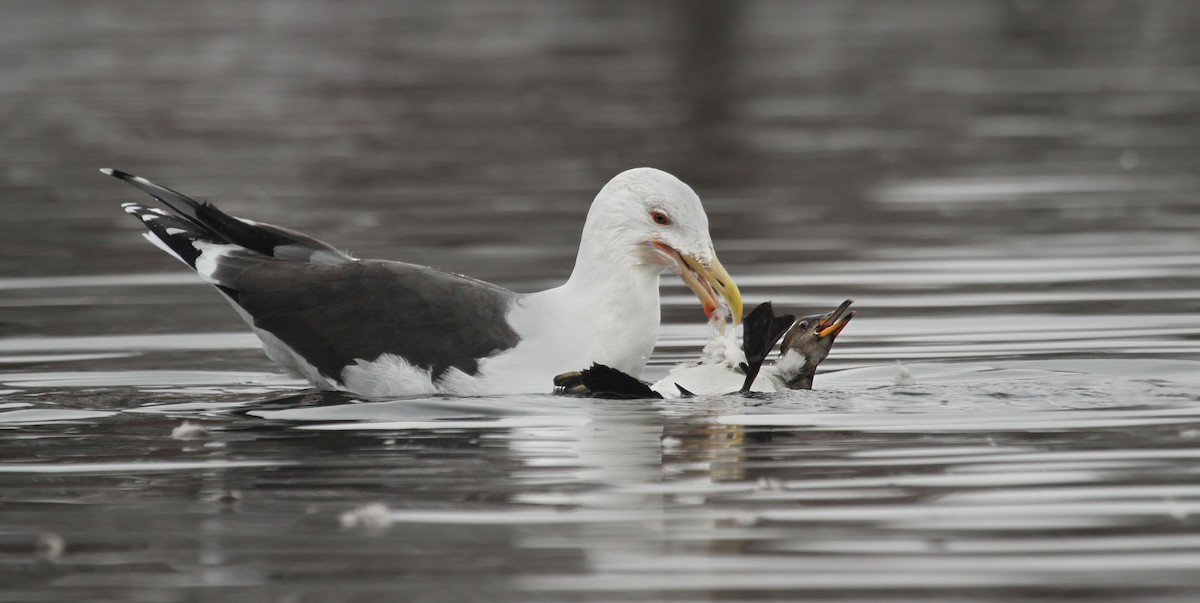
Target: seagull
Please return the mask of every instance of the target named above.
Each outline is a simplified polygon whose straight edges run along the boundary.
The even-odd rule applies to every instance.
[[[666,269],[675,272],[698,298],[707,316],[728,309],[736,326],[742,315],[740,290],[717,258],[708,230],[708,219],[695,192],[676,177],[654,168],[634,168],[618,174],[599,191],[587,214],[573,271],[562,286],[526,295],[471,278],[405,262],[359,259],[327,243],[289,229],[236,217],[141,177],[105,167],[100,171],[142,190],[166,207],[125,202],[122,207],[146,226],[145,239],[187,265],[228,299],[262,342],[265,354],[287,371],[321,388],[372,397],[444,394],[463,396],[549,392],[554,375],[597,362],[635,376],[641,373],[655,345],[660,318],[659,276]]]
[[[775,316],[771,302],[764,302],[746,316],[743,328],[744,338],[739,348],[730,332],[717,331],[706,345],[699,361],[675,366],[661,381],[650,384],[608,366],[596,364],[587,369],[562,374],[555,377],[556,393],[562,395],[623,399],[662,398],[671,399],[686,396],[755,392],[769,393],[812,388],[817,367],[828,355],[836,338],[857,313],[848,310],[854,300],[845,300],[839,307],[828,313],[806,316],[797,320],[790,314]],[[774,364],[764,366],[764,362],[782,336],[780,355]]]

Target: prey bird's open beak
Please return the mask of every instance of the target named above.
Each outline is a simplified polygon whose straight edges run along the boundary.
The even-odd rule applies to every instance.
[[[739,289],[731,277],[715,256],[706,265],[690,255],[682,254],[673,248],[656,240],[652,245],[669,260],[668,264],[699,299],[707,317],[712,318],[722,299],[731,312],[734,326],[742,320],[743,304]]]
[[[832,335],[836,337],[855,315],[853,311],[847,312],[848,308],[853,302],[853,300],[845,300],[838,308],[824,317],[820,324],[817,325],[817,335],[822,338]]]

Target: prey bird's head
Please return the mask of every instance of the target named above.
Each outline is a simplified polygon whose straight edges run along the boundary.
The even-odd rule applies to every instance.
[[[699,299],[706,315],[711,318],[723,306],[729,308],[735,324],[742,318],[742,301],[739,288],[718,260],[709,234],[708,219],[698,197],[689,186],[670,174],[653,168],[635,168],[617,175],[599,193],[589,213],[583,237],[592,244],[608,247],[602,255],[618,261],[627,261],[635,266],[659,270],[666,268],[675,272]]]
[[[845,300],[838,308],[826,314],[806,316],[798,319],[784,337],[781,346],[781,354],[786,356],[790,352],[797,353],[805,359],[807,365],[815,369],[828,355],[836,338],[855,315],[854,311],[848,310],[853,300]]]

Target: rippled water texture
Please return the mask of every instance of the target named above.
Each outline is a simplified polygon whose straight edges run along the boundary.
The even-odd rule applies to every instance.
[[[0,30],[0,601],[377,601],[1022,600],[1193,601],[1200,588],[1200,40],[1200,3],[1178,1],[518,3],[162,2],[5,2]],[[808,314],[853,297],[860,314],[839,339],[812,392],[656,402],[571,400],[546,396],[368,401],[314,392],[278,373],[221,298],[145,241],[117,205],[139,195],[94,170],[106,165],[145,175],[253,219],[296,227],[370,257],[406,258],[531,292],[567,276],[587,203],[609,176],[634,165],[662,166],[692,183],[706,203],[717,248],[748,299]],[[649,377],[696,355],[707,334],[694,299],[674,277],[664,279],[664,323]]]

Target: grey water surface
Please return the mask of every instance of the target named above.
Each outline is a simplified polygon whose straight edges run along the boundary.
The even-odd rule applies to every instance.
[[[642,2],[160,2],[155,1],[0,2],[0,601],[959,601],[1014,600],[1195,601],[1200,588],[1200,35],[1200,3],[1180,1]],[[565,399],[548,395],[370,400],[314,391],[277,371],[220,296],[138,236],[141,226],[117,207],[140,193],[95,172],[109,166],[147,176],[245,217],[299,229],[369,257],[407,259],[532,292],[566,278],[589,199],[614,173],[639,164],[665,168],[692,184],[705,202],[717,251],[748,299],[808,314],[853,297],[860,314],[843,333],[811,392],[651,402]],[[694,357],[709,334],[693,296],[667,274],[660,342],[647,377]]]

